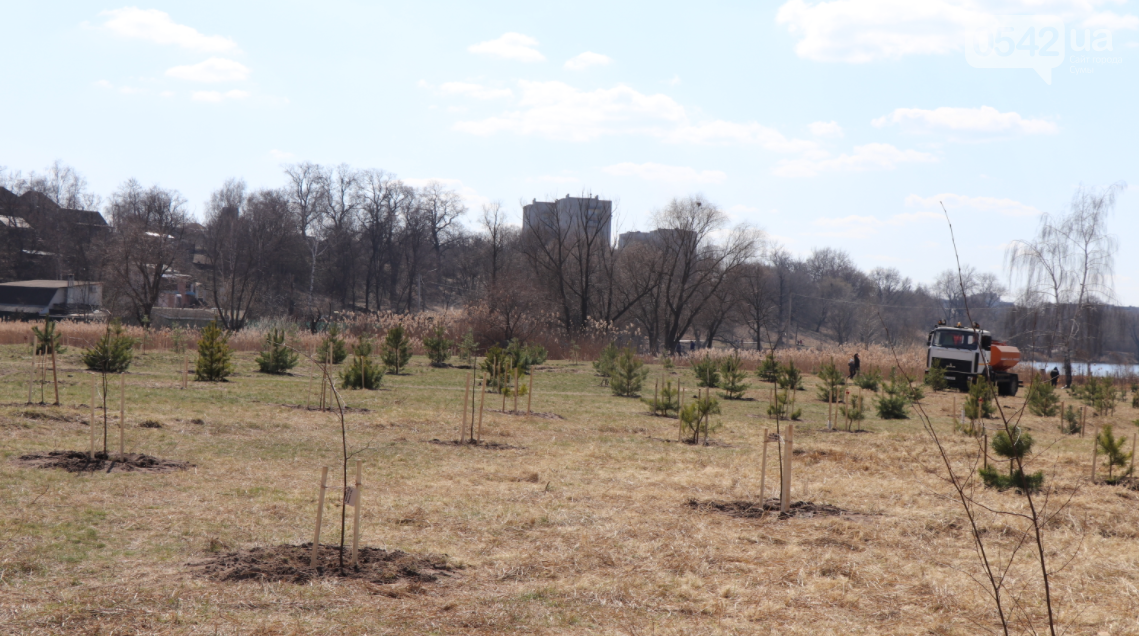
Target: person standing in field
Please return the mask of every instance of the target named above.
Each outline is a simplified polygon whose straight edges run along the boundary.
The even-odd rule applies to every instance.
[[[854,378],[857,372],[858,364],[858,357],[856,353],[848,362],[848,366],[849,378],[852,379]]]

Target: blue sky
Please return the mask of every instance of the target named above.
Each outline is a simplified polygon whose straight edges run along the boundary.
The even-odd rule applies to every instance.
[[[698,192],[796,254],[827,246],[848,250],[862,267],[893,266],[922,283],[953,264],[940,200],[951,212],[963,259],[983,271],[1001,272],[1004,245],[1033,234],[1040,213],[1062,213],[1077,186],[1129,182],[1111,223],[1120,243],[1116,287],[1120,302],[1139,305],[1139,163],[1135,156],[1139,93],[1139,2],[1104,0],[835,0],[762,3],[498,3],[209,2],[125,5],[78,2],[8,3],[1,54],[0,165],[29,173],[59,159],[78,168],[104,197],[129,177],[181,190],[199,215],[210,192],[229,177],[242,176],[254,187],[280,185],[282,165],[300,160],[386,170],[415,183],[444,179],[464,194],[473,213],[486,201],[499,200],[520,217],[519,201],[589,191],[618,201],[622,229],[645,229],[651,213],[674,196]],[[1063,25],[1064,45],[1049,82],[1031,68],[975,68],[966,55],[975,31],[1011,23],[995,16],[1031,14]],[[1079,51],[1091,36],[1099,51]]]

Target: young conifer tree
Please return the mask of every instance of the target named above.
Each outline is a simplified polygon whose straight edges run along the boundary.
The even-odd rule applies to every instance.
[[[382,349],[381,357],[388,371],[396,375],[400,374],[412,357],[410,338],[406,335],[406,331],[402,325],[396,325],[387,331]]]
[[[102,376],[103,436],[103,452],[107,453],[107,435],[108,429],[107,402],[108,374],[125,373],[133,359],[134,339],[126,335],[121,323],[116,319],[109,323],[103,336],[90,348],[83,352],[82,359],[88,369],[99,372]]]
[[[216,319],[203,328],[198,343],[198,357],[195,369],[195,381],[218,382],[224,381],[233,372],[232,351],[228,343],[228,335],[222,331]]]
[[[625,348],[617,358],[614,371],[610,378],[610,387],[614,395],[622,397],[637,397],[642,388],[645,379],[649,373],[648,369],[643,368],[643,364],[635,355],[634,351],[630,348]]]
[[[297,365],[300,355],[285,345],[285,331],[280,329],[271,329],[266,335],[263,349],[256,359],[261,373],[274,374],[284,374]]]

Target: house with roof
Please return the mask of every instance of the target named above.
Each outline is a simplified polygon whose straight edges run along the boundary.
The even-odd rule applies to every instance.
[[[21,319],[34,319],[46,317],[92,317],[101,309],[102,299],[102,283],[69,280],[31,280],[0,283],[0,317]]]

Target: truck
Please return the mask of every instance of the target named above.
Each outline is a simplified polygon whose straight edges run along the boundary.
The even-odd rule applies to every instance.
[[[978,377],[983,377],[997,389],[999,396],[1015,396],[1022,384],[1018,375],[1011,370],[1020,362],[1020,353],[1017,348],[1006,343],[994,340],[990,332],[982,329],[977,322],[966,328],[959,322],[954,326],[947,325],[944,320],[939,320],[937,326],[928,334],[926,372],[936,363],[945,371],[945,377],[950,386],[965,392]]]

